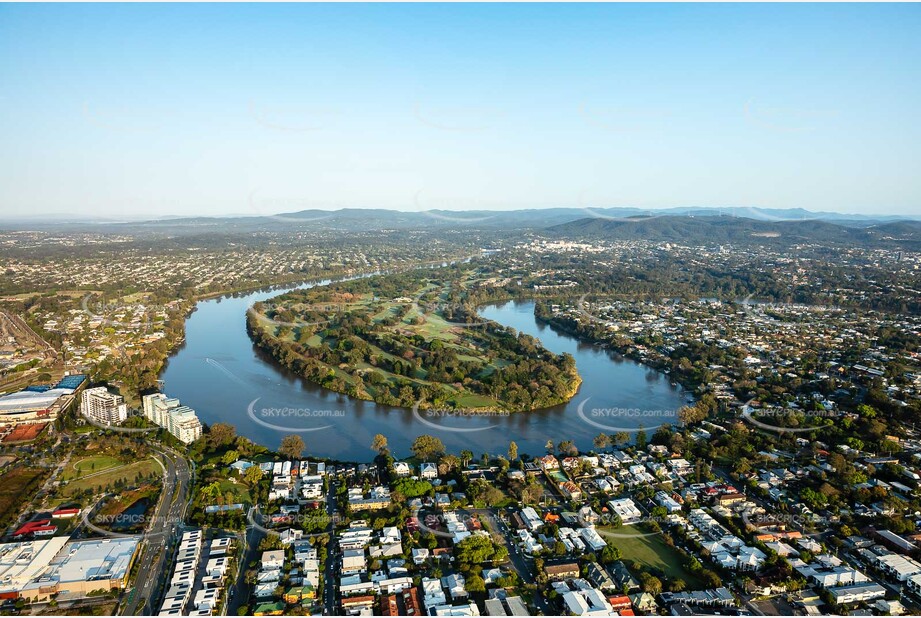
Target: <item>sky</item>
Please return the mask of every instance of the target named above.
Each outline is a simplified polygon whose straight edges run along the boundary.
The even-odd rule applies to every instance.
[[[169,215],[262,215],[316,208],[375,207],[405,210],[631,206],[640,207],[738,206],[872,214],[921,215],[921,6],[829,4],[587,5],[266,5],[101,5],[0,5],[0,217],[85,213],[87,217],[155,217]]]

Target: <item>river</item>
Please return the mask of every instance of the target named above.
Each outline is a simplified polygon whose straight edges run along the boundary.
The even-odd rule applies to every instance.
[[[306,444],[306,455],[358,462],[370,461],[375,455],[370,448],[375,433],[384,434],[395,457],[408,457],[411,443],[420,434],[436,435],[453,454],[469,448],[478,458],[482,453],[505,454],[512,439],[518,444],[520,454],[542,455],[547,441],[573,440],[580,449],[591,450],[593,438],[600,433],[610,434],[643,426],[650,435],[656,426],[674,421],[677,409],[692,399],[687,392],[671,384],[666,376],[602,348],[580,343],[575,339],[535,320],[532,302],[510,302],[484,307],[482,316],[539,338],[545,347],[556,353],[572,353],[583,382],[576,396],[569,403],[540,411],[499,416],[438,415],[360,401],[320,388],[283,369],[253,345],[245,329],[245,312],[254,303],[284,293],[279,290],[201,301],[187,321],[185,342],[170,359],[161,377],[163,392],[196,410],[203,423],[225,422],[235,426],[238,433],[275,450],[285,434],[298,433]]]

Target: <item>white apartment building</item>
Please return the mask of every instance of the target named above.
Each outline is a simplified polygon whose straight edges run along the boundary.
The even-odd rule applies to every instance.
[[[192,443],[202,435],[202,426],[194,410],[187,406],[183,406],[178,399],[168,397],[161,393],[143,396],[143,411],[146,418],[157,425],[165,428],[174,436],[185,444]]]
[[[104,387],[98,387],[85,390],[82,394],[81,405],[82,414],[89,419],[97,423],[105,425],[113,425],[125,421],[127,417],[127,407],[120,395],[111,393]]]

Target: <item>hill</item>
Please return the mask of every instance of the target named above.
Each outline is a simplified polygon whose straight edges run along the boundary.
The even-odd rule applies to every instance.
[[[725,216],[659,216],[655,217],[603,218],[586,218],[550,227],[545,231],[552,236],[571,238],[619,240],[640,240],[694,244],[757,244],[788,245],[806,243],[859,246],[897,245],[916,246],[921,242],[921,222],[902,221],[864,227],[854,227],[815,219],[796,221],[767,221]]]

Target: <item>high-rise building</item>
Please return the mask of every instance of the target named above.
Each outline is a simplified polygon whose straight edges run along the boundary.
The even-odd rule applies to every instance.
[[[168,397],[161,393],[143,396],[143,410],[146,418],[157,425],[165,428],[182,442],[188,444],[199,438],[202,432],[202,426],[194,410],[187,406],[183,406],[178,399]]]
[[[82,414],[91,420],[104,425],[113,425],[125,421],[127,417],[127,407],[120,395],[111,393],[104,387],[96,387],[86,390],[82,393],[81,406]]]
[[[171,409],[180,407],[180,401],[175,398],[170,398],[161,393],[156,393],[143,396],[142,401],[144,417],[160,427],[168,427],[168,421],[169,413]]]
[[[186,444],[193,442],[201,436],[202,432],[202,426],[195,412],[186,406],[181,406],[170,410],[168,430],[181,441]]]

